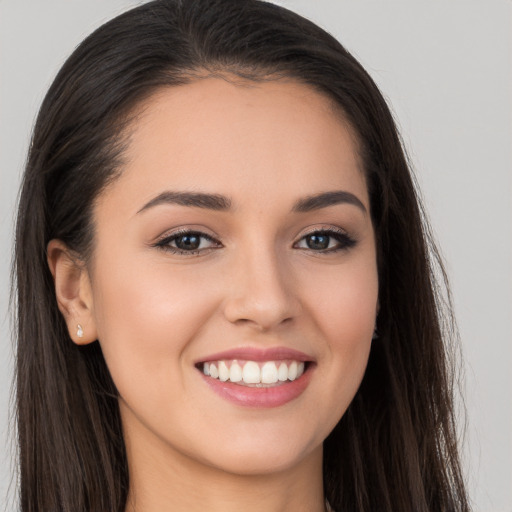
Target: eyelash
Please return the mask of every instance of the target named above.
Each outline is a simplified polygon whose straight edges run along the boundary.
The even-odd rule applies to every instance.
[[[155,246],[171,253],[181,255],[185,255],[189,256],[198,254],[202,252],[217,248],[221,246],[220,242],[205,233],[198,231],[186,229],[181,229],[167,236],[156,242]],[[218,247],[209,247],[205,249],[185,250],[170,246],[173,241],[185,236],[196,236],[198,237],[214,243]]]
[[[299,242],[314,235],[319,236],[326,236],[330,238],[334,238],[338,243],[338,247],[316,251],[316,250],[309,248],[303,248],[303,250],[311,251],[315,253],[326,254],[331,254],[350,249],[356,245],[356,240],[348,235],[346,232],[337,228],[330,227],[326,228],[322,228],[313,230],[303,235],[299,241]]]
[[[186,229],[182,229],[171,234],[156,242],[154,246],[174,254],[191,256],[222,247],[221,243],[212,237],[205,233],[198,231]],[[319,236],[326,236],[334,239],[338,242],[339,246],[337,247],[319,250],[315,250],[310,248],[299,248],[299,249],[321,254],[330,254],[349,249],[355,246],[357,242],[341,229],[329,228],[316,229],[303,235],[295,245],[303,240],[314,235]],[[185,236],[195,236],[213,243],[215,246],[202,249],[184,250],[170,245],[173,241]]]

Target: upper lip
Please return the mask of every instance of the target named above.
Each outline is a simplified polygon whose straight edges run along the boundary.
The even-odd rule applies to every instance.
[[[286,347],[261,348],[251,347],[240,347],[211,354],[198,360],[195,364],[209,361],[230,360],[246,360],[259,362],[266,361],[286,360],[307,361],[314,361],[313,357],[303,352]]]

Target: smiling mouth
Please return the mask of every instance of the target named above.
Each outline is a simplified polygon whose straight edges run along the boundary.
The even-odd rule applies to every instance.
[[[240,360],[235,359],[231,360],[225,360],[211,361],[199,363],[195,366],[206,376],[224,382],[228,382],[248,387],[276,387],[296,380],[300,378],[308,368],[309,363],[304,361],[292,360],[262,361]]]

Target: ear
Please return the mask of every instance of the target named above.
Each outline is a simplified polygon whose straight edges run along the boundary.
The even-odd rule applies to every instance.
[[[47,244],[47,261],[54,280],[57,301],[59,309],[65,319],[71,339],[78,345],[84,345],[94,342],[97,338],[97,332],[94,315],[92,290],[89,275],[85,266],[62,241],[54,239]]]

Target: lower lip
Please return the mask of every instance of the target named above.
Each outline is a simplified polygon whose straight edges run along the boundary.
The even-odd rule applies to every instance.
[[[240,385],[226,381],[224,382],[201,374],[201,375],[210,388],[223,398],[237,405],[256,408],[269,408],[281,406],[295,399],[300,396],[309,384],[313,370],[311,363],[304,373],[298,379],[273,387],[251,387]]]

